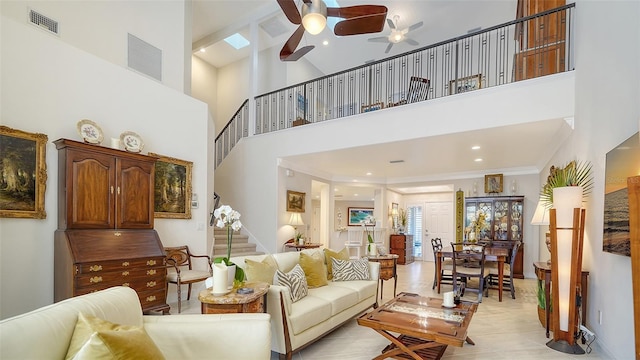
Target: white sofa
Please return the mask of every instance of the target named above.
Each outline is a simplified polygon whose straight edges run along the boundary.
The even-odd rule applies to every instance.
[[[291,359],[292,354],[300,350],[351,319],[363,313],[371,307],[377,307],[379,268],[379,263],[369,262],[370,280],[342,281],[329,281],[328,285],[315,288],[310,288],[307,296],[296,302],[292,302],[289,290],[286,286],[271,285],[267,295],[267,310],[271,317],[271,350],[280,354],[280,358]],[[286,273],[299,263],[300,252],[285,252],[269,255],[260,255],[232,257],[231,261],[241,268],[246,268],[245,259],[249,259],[260,262],[267,256],[273,256],[277,264],[278,269]],[[321,249],[308,249],[301,251],[310,254],[324,251]]]
[[[114,287],[97,292],[72,298],[20,315],[0,321],[0,359],[7,360],[19,359],[24,360],[64,359],[75,327],[79,311],[117,324],[142,326],[167,359],[269,359],[271,354],[270,349],[270,318],[268,314],[175,315],[143,315],[138,297],[135,291],[127,287]]]

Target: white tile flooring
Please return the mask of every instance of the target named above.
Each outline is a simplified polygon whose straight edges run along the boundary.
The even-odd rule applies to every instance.
[[[512,299],[506,290],[503,294],[503,302],[498,302],[497,290],[490,290],[489,297],[484,297],[469,327],[468,335],[477,345],[466,344],[461,348],[449,346],[441,359],[517,359],[521,360],[534,359],[608,359],[598,346],[597,340],[591,345],[592,353],[581,355],[569,355],[550,349],[545,345],[548,340],[545,336],[545,332],[537,317],[536,280],[532,279],[516,280],[516,300]],[[332,359],[370,359],[380,354],[381,351],[389,342],[371,329],[359,326],[354,319],[293,356],[293,360]],[[411,292],[426,296],[442,296],[431,289],[434,270],[433,262],[415,262],[408,265],[398,265],[398,278],[397,291]],[[195,290],[191,300],[182,302],[182,314],[200,313],[200,304]],[[393,279],[384,283],[383,303],[393,298]],[[476,294],[470,292],[464,296],[469,300],[476,300]],[[171,303],[171,313],[177,314],[177,303]],[[443,285],[443,291],[451,291],[451,285]],[[271,359],[278,359],[277,354],[272,353]],[[580,345],[585,349],[586,345]]]

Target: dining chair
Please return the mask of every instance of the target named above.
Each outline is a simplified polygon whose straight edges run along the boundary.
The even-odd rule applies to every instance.
[[[167,292],[170,283],[176,284],[177,288],[178,310],[179,314],[181,311],[181,285],[188,285],[188,291],[187,300],[190,299],[192,284],[203,281],[212,276],[211,259],[209,255],[195,255],[191,253],[187,245],[176,247],[164,247],[167,258]],[[208,271],[193,269],[193,258],[207,259],[207,263]]]
[[[511,293],[512,299],[515,299],[515,287],[513,279],[513,272],[515,260],[519,249],[523,243],[519,240],[514,242],[514,244],[510,256],[509,261],[503,264],[503,291],[508,289]],[[485,267],[489,273],[489,277],[487,283],[487,297],[489,289],[497,289],[499,272],[498,262],[494,261],[486,261]]]
[[[442,257],[441,262],[440,276],[441,282],[440,280],[441,285],[444,284],[453,284],[452,280],[453,264],[453,258],[448,258]],[[437,267],[437,259],[438,257],[437,253],[442,250],[442,243],[441,238],[432,238],[431,242],[434,258],[434,267]],[[434,279],[432,289],[436,289],[438,276],[437,272],[437,268],[436,268],[434,272]]]
[[[477,292],[478,296],[478,303],[482,302],[482,298],[484,291],[484,287],[488,277],[488,272],[485,268],[485,246],[481,244],[464,245],[451,243],[453,256],[452,269],[452,275],[453,291],[461,296],[467,291]],[[477,279],[478,287],[476,288],[469,287],[469,279]],[[460,280],[460,278],[466,279],[466,281]]]

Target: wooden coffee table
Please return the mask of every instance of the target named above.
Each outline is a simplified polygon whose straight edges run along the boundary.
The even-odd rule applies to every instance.
[[[228,294],[220,296],[213,296],[211,288],[200,291],[198,299],[201,301],[201,314],[208,314],[235,313],[251,313],[266,312],[266,296],[269,288],[269,284],[264,282],[246,282],[241,288],[249,288],[253,289],[253,293],[249,294],[238,294],[238,289],[234,289]]]
[[[473,341],[467,337],[467,330],[473,315],[477,308],[477,303],[463,302],[453,308],[443,308],[441,298],[423,297],[417,294],[403,292],[393,299],[375,310],[359,317],[357,321],[359,325],[369,327],[391,341],[389,345],[382,350],[382,354],[373,359],[397,358],[402,359],[440,359],[448,345],[462,347],[465,341],[470,344],[474,345]]]

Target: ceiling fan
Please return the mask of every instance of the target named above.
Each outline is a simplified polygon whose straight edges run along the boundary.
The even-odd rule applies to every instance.
[[[337,23],[334,29],[335,36],[344,36],[379,32],[383,30],[388,7],[379,5],[362,5],[343,7],[327,7],[322,0],[302,0],[302,5],[299,11],[295,0],[276,0],[290,22],[299,26],[284,45],[280,52],[280,61],[296,61],[315,47],[311,45],[302,47],[296,50],[306,30],[313,35],[320,33],[326,25],[327,17],[334,17],[346,19]]]
[[[387,36],[371,38],[368,39],[369,42],[387,42],[389,43],[384,53],[389,53],[394,44],[404,41],[411,45],[416,46],[420,44],[416,41],[406,36],[406,34],[423,26],[423,22],[421,21],[401,30],[399,29],[398,25],[399,19],[399,15],[395,15],[392,20],[387,18],[387,23],[391,29],[391,33]]]

